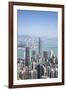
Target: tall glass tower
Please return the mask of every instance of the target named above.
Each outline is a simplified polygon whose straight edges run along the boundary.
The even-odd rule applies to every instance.
[[[41,56],[42,50],[41,40],[39,36],[38,43],[38,52]]]

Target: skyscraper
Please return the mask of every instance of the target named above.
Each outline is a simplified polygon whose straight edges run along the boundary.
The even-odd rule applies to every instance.
[[[41,40],[39,36],[38,43],[38,52],[41,56],[42,51]]]
[[[26,47],[25,52],[25,66],[29,66],[30,58],[30,54],[29,47]]]
[[[49,55],[47,51],[43,51],[43,56],[45,59],[49,59],[48,58]]]

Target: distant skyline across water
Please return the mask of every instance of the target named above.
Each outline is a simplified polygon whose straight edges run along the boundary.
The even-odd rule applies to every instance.
[[[50,52],[52,49],[54,53],[57,57],[58,55],[58,40],[56,38],[52,38],[48,39],[49,38],[40,37],[41,41],[41,47],[42,51],[46,51]],[[29,47],[33,46],[34,43],[37,47],[38,45],[38,43],[39,37],[34,37],[26,35],[20,35],[22,36],[18,36],[18,47],[21,47],[19,46],[24,47],[25,47],[27,43],[28,41],[29,43]],[[38,47],[37,50],[35,51],[38,51]]]
[[[18,31],[18,36],[23,35],[35,36],[39,37],[43,37],[43,36],[47,38],[57,38],[58,36],[58,25],[57,27],[58,23],[58,13],[57,12],[45,11],[36,11],[32,10],[34,11],[30,10],[19,10],[17,11],[17,15],[18,25],[17,23]]]

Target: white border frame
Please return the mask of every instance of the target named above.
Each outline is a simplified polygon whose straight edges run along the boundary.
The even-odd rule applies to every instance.
[[[14,20],[13,18],[14,22],[13,20],[14,25],[13,29],[14,31],[13,38],[14,36],[13,45],[14,47],[13,54],[14,52],[13,63],[14,68],[13,73],[13,78],[14,76],[13,83],[14,85],[18,85],[31,84],[35,84],[46,83],[50,82],[48,83],[53,83],[62,82],[62,47],[61,49],[62,45],[62,17],[61,19],[62,15],[62,8],[54,8],[50,7],[52,8],[48,7],[50,8],[46,7],[38,7],[32,6],[34,7],[30,6],[22,6],[14,5],[13,8],[13,12]],[[54,79],[38,79],[24,80],[17,80],[17,9],[24,10],[36,10],[40,11],[38,10],[43,11],[57,11],[58,13],[58,78],[56,79],[52,78]]]

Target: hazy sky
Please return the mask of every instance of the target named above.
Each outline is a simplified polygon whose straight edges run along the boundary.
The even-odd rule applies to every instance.
[[[38,36],[43,37],[44,36],[48,38],[58,37],[58,13],[56,12],[43,11],[39,11],[25,10],[19,10],[17,11],[17,15],[18,25],[17,23],[18,31],[18,35],[26,35],[37,36],[40,37]]]

